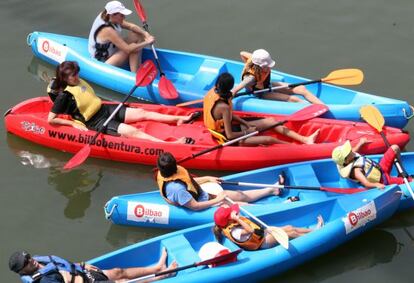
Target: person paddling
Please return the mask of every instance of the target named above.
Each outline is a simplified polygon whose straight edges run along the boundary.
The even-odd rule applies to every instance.
[[[203,210],[223,202],[226,196],[239,203],[244,204],[254,202],[262,198],[273,195],[279,195],[281,191],[277,188],[266,188],[253,190],[239,191],[225,190],[216,196],[209,194],[201,189],[200,184],[211,182],[220,183],[220,178],[209,176],[197,177],[193,178],[190,174],[184,167],[177,165],[176,160],[172,154],[168,152],[164,152],[158,157],[157,164],[158,170],[156,177],[157,184],[161,195],[168,203],[172,205],[185,207],[192,210]],[[279,181],[283,183],[283,179]]]
[[[101,129],[104,123],[110,115],[116,108],[118,104],[103,104],[100,98],[96,96],[94,91],[90,85],[85,81],[79,78],[79,73],[80,69],[76,61],[64,61],[56,67],[56,76],[50,83],[48,87],[48,94],[54,103],[48,115],[48,121],[50,124],[71,126],[80,130],[85,131],[89,129],[97,131]],[[149,140],[157,142],[170,142],[159,139],[144,132],[128,124],[141,121],[149,120],[179,125],[190,122],[194,119],[195,112],[187,116],[180,116],[164,114],[144,110],[144,109],[122,106],[121,108],[103,131],[103,133],[114,135],[119,135],[130,138],[137,138]],[[171,142],[174,143],[194,143],[194,139],[183,137]],[[59,114],[67,114],[71,116],[72,120],[60,118]]]
[[[221,243],[224,236],[240,247],[246,250],[255,250],[271,248],[278,244],[277,240],[272,235],[270,231],[272,227],[265,229],[249,219],[250,218],[243,217],[239,215],[240,210],[239,205],[235,204],[230,206],[222,206],[217,209],[214,215],[214,219],[215,225],[213,229],[213,232],[218,242]],[[317,216],[317,223],[314,229],[308,228],[300,228],[289,225],[279,227],[284,230],[290,238],[296,238],[308,233],[323,226],[324,222],[322,216]]]
[[[332,158],[336,165],[341,177],[350,179],[359,183],[367,188],[377,188],[384,189],[386,185],[393,184],[404,184],[404,178],[390,175],[394,161],[400,151],[399,145],[391,145],[384,154],[379,163],[378,163],[371,159],[358,153],[363,146],[370,142],[365,138],[361,138],[357,144],[353,147],[348,139],[344,144],[337,147],[332,151]],[[412,177],[408,177],[408,181],[412,182]]]
[[[261,90],[272,87],[281,86],[287,86],[287,83],[279,82],[271,82],[271,68],[275,66],[275,62],[267,51],[263,49],[258,49],[252,53],[245,51],[241,51],[240,55],[245,65],[242,72],[242,82],[235,87],[232,91],[233,95],[237,93],[242,89],[245,88],[249,91]],[[277,100],[291,102],[303,102],[303,100],[294,95],[302,95],[306,101],[315,104],[325,104],[305,87],[302,84],[301,86],[297,86],[292,89],[287,88],[276,91],[278,92],[273,91],[262,94],[261,98],[272,100]]]
[[[12,254],[9,259],[9,266],[10,270],[18,274],[23,282],[52,283],[83,283],[106,282],[123,282],[127,280],[152,274],[163,271],[177,268],[177,264],[174,260],[167,268],[167,250],[164,248],[157,264],[147,267],[115,268],[102,270],[95,266],[83,263],[73,263],[63,258],[54,255],[48,256],[31,256],[27,251],[18,251]],[[174,272],[165,276],[157,276],[144,282],[148,282],[162,279],[168,276],[174,276]]]
[[[237,138],[256,131],[270,127],[277,122],[274,118],[251,117],[244,119],[233,113],[232,108],[232,94],[231,90],[234,85],[234,77],[229,73],[222,73],[217,79],[214,87],[205,95],[203,104],[204,124],[208,129],[212,130],[212,135],[221,142]],[[305,144],[314,144],[319,133],[319,129],[309,136],[304,136],[284,126],[278,126],[273,128],[275,132]],[[290,143],[271,136],[260,135],[247,138],[239,142],[242,145],[268,145],[281,143],[284,144]]]

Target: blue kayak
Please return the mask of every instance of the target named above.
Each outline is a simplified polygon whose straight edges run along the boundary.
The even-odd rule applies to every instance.
[[[282,165],[255,170],[222,177],[223,180],[233,182],[274,184],[279,174],[283,171],[287,178],[286,185],[297,186],[303,189],[285,189],[282,196],[270,196],[244,207],[255,215],[265,215],[281,208],[287,209],[322,201],[332,198],[340,198],[352,192],[351,188],[361,188],[358,184],[340,177],[334,164],[329,158],[324,160],[312,161]],[[107,202],[104,209],[106,217],[116,224],[122,225],[167,228],[184,228],[207,223],[212,219],[215,207],[200,211],[192,211],[188,209],[167,204],[161,197],[159,191],[148,192],[116,196]],[[403,192],[400,203],[399,210],[404,210],[414,207],[414,201],[411,197],[406,185],[399,185]],[[414,171],[414,153],[403,153],[403,161],[409,173]],[[247,190],[255,188],[250,186],[222,185],[225,190]],[[299,197],[299,201],[289,203],[289,197]],[[374,155],[373,159],[378,161],[382,155]],[[414,181],[412,185],[414,189]]]
[[[254,251],[241,251],[236,262],[212,268],[202,266],[191,268],[178,272],[176,276],[165,279],[165,282],[231,282],[255,282],[280,273],[332,249],[391,217],[398,208],[400,201],[399,187],[394,185],[383,190],[370,190],[355,194],[346,195],[340,198],[330,198],[300,206],[288,208],[283,206],[274,205],[276,209],[259,218],[269,226],[277,226],[292,225],[298,227],[315,228],[317,216],[321,215],[325,222],[324,226],[298,238],[289,241],[289,246],[287,250],[279,245],[273,248]],[[180,267],[200,261],[199,252],[206,243],[215,241],[212,231],[212,224],[210,223],[167,234],[135,244],[90,260],[89,263],[104,269],[117,267],[147,266],[156,263],[163,247],[167,249],[169,262],[175,260]],[[233,243],[226,239],[222,244],[232,252],[239,248]]]
[[[201,99],[214,84],[217,77],[220,73],[229,72],[234,75],[238,84],[243,66],[241,62],[215,57],[171,50],[159,49],[158,54],[164,72],[169,80],[173,83],[179,94],[179,99],[170,100],[162,98],[158,91],[159,78],[154,81],[152,85],[144,88],[138,88],[132,95],[138,98],[155,103],[169,105],[174,105],[185,102]],[[98,61],[90,57],[87,48],[87,39],[83,38],[42,32],[34,32],[28,35],[27,41],[35,55],[51,64],[56,65],[65,60],[74,60],[78,62],[81,70],[79,75],[88,81],[127,95],[135,83],[135,74],[131,73],[127,67],[123,68],[115,67]],[[308,89],[327,105],[330,110],[322,117],[354,121],[361,121],[359,110],[361,106],[368,104],[374,104],[381,112],[385,119],[385,125],[404,128],[413,112],[408,103],[404,101],[369,94],[324,83],[308,84]],[[291,114],[304,107],[305,103],[294,103],[266,100],[261,99],[253,95],[244,95],[233,100],[234,110],[276,114]],[[286,82],[290,84],[307,81],[308,79],[274,70],[271,74],[272,81]],[[145,49],[143,53],[143,59],[154,59],[151,50]]]

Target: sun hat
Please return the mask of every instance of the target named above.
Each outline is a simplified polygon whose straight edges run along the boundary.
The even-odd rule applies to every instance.
[[[266,50],[262,49],[257,49],[259,50],[255,50],[252,54],[252,60],[253,64],[257,65],[261,67],[267,67],[271,68],[275,65],[275,61],[272,59],[270,55]]]
[[[333,161],[337,164],[338,170],[341,176],[345,178],[348,177],[352,169],[352,163],[345,166],[344,165],[345,160],[352,150],[351,142],[348,139],[344,144],[335,148],[332,152],[332,157]]]
[[[10,256],[9,261],[9,266],[10,270],[15,271],[13,272],[19,273],[25,266],[27,256],[28,258],[31,255],[24,251],[17,251]]]
[[[132,11],[128,9],[126,9],[124,5],[121,2],[117,1],[110,1],[105,5],[105,9],[107,13],[107,14],[111,14],[120,13],[124,15],[128,15],[132,13]]]
[[[218,208],[214,214],[214,219],[215,223],[220,227],[223,228],[228,224],[228,220],[230,219],[231,212],[234,211],[238,213],[240,210],[238,204],[234,204],[229,207],[222,207]]]

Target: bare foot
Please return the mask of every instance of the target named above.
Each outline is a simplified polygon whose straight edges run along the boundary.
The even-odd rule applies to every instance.
[[[166,248],[164,247],[162,250],[162,252],[159,260],[156,266],[157,266],[157,270],[158,268],[160,272],[161,271],[166,268],[167,256],[168,256]]]
[[[177,123],[177,126],[184,124],[184,122],[190,119],[191,119],[192,114],[191,116],[191,114],[187,116],[180,116],[179,120],[178,118],[176,125]]]
[[[320,129],[317,130],[312,134],[309,136],[305,138],[304,144],[315,144],[315,141],[320,131]]]
[[[178,265],[176,261],[174,261],[167,267],[169,268],[164,267],[161,271],[167,271],[175,269],[179,266]],[[159,279],[167,278],[168,277],[172,277],[176,275],[176,272],[170,272],[172,273],[168,273],[164,275],[157,277]]]
[[[318,215],[317,220],[318,221],[316,226],[315,229],[319,229],[324,226],[324,221],[321,215]]]

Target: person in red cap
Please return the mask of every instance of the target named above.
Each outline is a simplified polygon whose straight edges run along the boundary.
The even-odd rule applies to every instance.
[[[245,65],[242,74],[242,82],[233,89],[233,94],[235,94],[245,87],[249,91],[259,90],[275,86],[280,86],[287,85],[286,83],[278,82],[271,82],[271,69],[275,64],[275,62],[267,51],[263,49],[258,49],[252,53],[245,51],[241,51],[240,55]],[[315,104],[322,104],[324,103],[308,90],[305,86],[301,85],[291,89],[288,88],[282,89],[277,92],[269,92],[260,96],[265,99],[276,100],[291,102],[303,102],[303,100],[292,94],[297,94],[302,96],[309,102]]]
[[[235,204],[230,206],[223,206],[217,209],[214,216],[215,225],[213,229],[214,234],[218,242],[221,243],[223,235],[240,247],[246,250],[254,250],[272,248],[278,244],[277,240],[271,235],[270,231],[272,227],[265,229],[261,227],[246,217],[241,217],[239,214],[239,206]],[[300,228],[289,225],[281,227],[287,234],[291,238],[296,238],[312,231],[314,229],[306,228]],[[317,224],[315,229],[318,229],[324,225],[323,219],[319,214]]]

